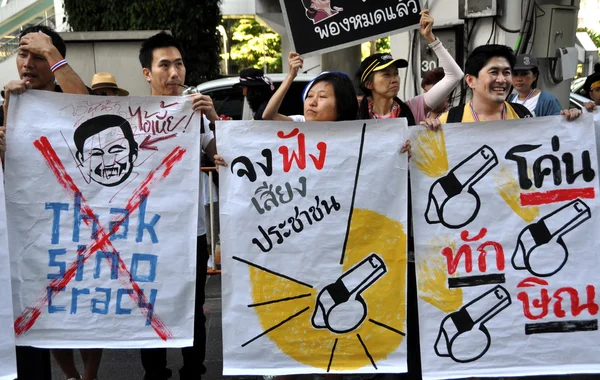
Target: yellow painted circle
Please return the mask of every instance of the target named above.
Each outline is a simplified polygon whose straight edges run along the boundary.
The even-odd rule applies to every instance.
[[[265,331],[303,310],[308,307],[308,310],[268,333],[268,337],[273,341],[282,352],[299,362],[319,369],[335,371],[352,370],[373,365],[357,335],[361,338],[364,345],[375,363],[384,359],[398,348],[405,337],[400,334],[380,325],[382,324],[401,332],[406,332],[406,235],[402,224],[387,217],[370,210],[354,209],[344,264],[340,268],[340,275],[372,253],[377,253],[384,261],[388,272],[361,294],[368,307],[367,315],[364,321],[356,330],[343,334],[336,334],[326,329],[317,329],[312,326],[311,321],[319,289],[311,289],[250,266],[250,275],[252,296],[254,304],[306,294],[311,296],[255,307],[261,326]],[[332,360],[332,350],[337,338],[337,342]],[[293,273],[285,274],[293,277]]]

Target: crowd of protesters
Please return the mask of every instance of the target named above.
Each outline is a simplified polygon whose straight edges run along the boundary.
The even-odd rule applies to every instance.
[[[464,73],[433,33],[433,19],[426,9],[421,15],[420,33],[439,60],[440,67],[424,75],[421,85],[424,93],[404,101],[399,98],[400,78],[398,70],[408,66],[407,60],[394,58],[388,53],[373,54],[362,61],[353,81],[350,74],[338,72],[324,72],[316,76],[303,91],[304,114],[300,115],[281,115],[278,110],[295,77],[302,68],[303,58],[292,51],[288,56],[289,73],[276,92],[273,83],[258,69],[241,70],[239,83],[256,120],[284,120],[300,122],[330,122],[363,119],[406,118],[409,126],[422,125],[437,132],[445,123],[505,120],[562,114],[566,120],[576,119],[582,112],[572,109],[562,109],[552,94],[537,87],[539,72],[536,58],[525,54],[516,56],[511,48],[503,45],[485,45],[474,48],[466,60]],[[16,59],[19,77],[4,86],[0,134],[0,152],[6,151],[6,124],[11,95],[22,93],[30,89],[75,94],[89,94],[99,96],[128,96],[128,91],[118,86],[113,75],[105,72],[95,73],[89,89],[68,64],[65,44],[59,35],[47,27],[38,26],[25,29],[20,36],[20,47]],[[169,34],[162,32],[151,37],[142,44],[139,54],[141,73],[150,84],[152,96],[181,96],[186,76],[185,55],[180,43]],[[205,318],[203,308],[208,258],[204,210],[198,212],[196,266],[196,294],[193,347],[182,348],[183,366],[179,371],[180,379],[200,379],[205,372],[204,362],[206,347]],[[73,350],[51,350],[52,355],[67,379],[96,380],[102,355],[102,349],[80,349],[84,367],[81,373],[75,366]],[[210,97],[202,94],[192,94],[193,110],[201,111],[207,128],[202,131],[200,140],[203,152],[214,159],[217,165],[228,165],[217,153],[213,128],[218,117]],[[30,380],[42,378],[39,373],[45,366],[31,363],[47,363],[47,351],[30,347],[17,347],[19,379]],[[168,367],[166,349],[141,349],[141,358],[146,380],[161,380],[170,378],[173,374]],[[584,108],[592,112],[600,103],[600,69],[586,81],[585,89],[591,100]],[[418,338],[409,341],[409,379],[419,379]],[[473,95],[468,103],[452,106],[452,93],[463,78]],[[409,317],[409,333],[418,331],[415,314]],[[409,269],[409,286],[414,287],[414,263]],[[410,154],[410,142],[406,141],[400,152]],[[340,379],[341,375],[327,375],[326,379]],[[360,89],[360,99],[355,90],[355,83]],[[408,306],[416,314],[416,305]]]

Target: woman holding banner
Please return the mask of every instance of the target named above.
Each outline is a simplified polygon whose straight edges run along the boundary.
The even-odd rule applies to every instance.
[[[400,87],[400,80],[398,69],[408,67],[408,62],[403,59],[394,59],[390,54],[384,53],[373,54],[363,61],[356,75],[359,81],[361,90],[365,93],[366,97],[361,102],[359,112],[359,119],[370,119],[407,117],[408,125],[417,125],[426,119],[429,112],[434,109],[448,97],[462,78],[464,74],[461,69],[441,43],[432,32],[434,21],[427,10],[422,10],[420,23],[421,27],[420,32],[438,58],[440,66],[444,71],[445,76],[423,95],[419,95],[404,103],[397,97]]]

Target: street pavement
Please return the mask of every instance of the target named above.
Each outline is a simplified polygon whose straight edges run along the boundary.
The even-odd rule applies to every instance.
[[[226,377],[222,376],[223,363],[222,359],[221,288],[220,275],[212,275],[207,277],[205,312],[207,319],[207,348],[205,364],[207,368],[207,372],[203,379],[208,380],[224,379],[231,380],[258,380],[258,377]],[[144,373],[141,364],[138,350],[105,350],[103,356],[99,374],[99,380],[142,380]],[[180,349],[168,349],[168,364],[174,374],[172,380],[179,380],[177,371],[183,365]],[[522,377],[518,380],[600,380],[600,375],[567,376]],[[405,375],[375,375],[371,376],[347,376],[343,379],[354,380],[390,380],[394,379],[403,380],[417,380],[410,379]],[[65,380],[54,360],[52,366],[52,380]],[[78,352],[75,356],[79,370],[82,371],[82,364]],[[323,378],[315,376],[315,380]],[[311,380],[311,375],[305,378]]]

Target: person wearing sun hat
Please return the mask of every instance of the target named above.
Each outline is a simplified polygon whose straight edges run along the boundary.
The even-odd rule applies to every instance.
[[[126,96],[130,94],[126,89],[119,88],[113,75],[107,72],[101,72],[94,74],[91,83],[91,92],[93,95],[112,96]]]
[[[463,77],[463,72],[439,40],[431,33],[434,21],[427,10],[421,12],[420,33],[427,41],[430,47],[438,57],[440,66],[444,69],[445,77],[437,83],[425,94],[416,96],[405,103],[398,98],[398,93],[400,89],[400,80],[398,69],[408,67],[408,62],[403,59],[394,59],[391,54],[383,53],[374,54],[363,60],[356,75],[361,89],[365,95],[360,105],[359,112],[359,119],[386,118],[393,118],[406,117],[409,125],[419,124],[427,118],[427,113],[434,109],[444,101]]]
[[[246,99],[253,113],[253,120],[262,120],[262,115],[275,89],[271,80],[264,75],[263,71],[255,68],[248,68],[240,71],[240,82],[234,86],[242,88],[242,92]]]
[[[561,111],[561,106],[558,100],[550,93],[537,88],[539,73],[538,65],[536,57],[527,54],[517,55],[515,65],[512,72],[512,78],[513,86],[517,92],[509,96],[508,101],[521,104],[528,108],[532,115],[540,117],[554,115],[559,115]]]

